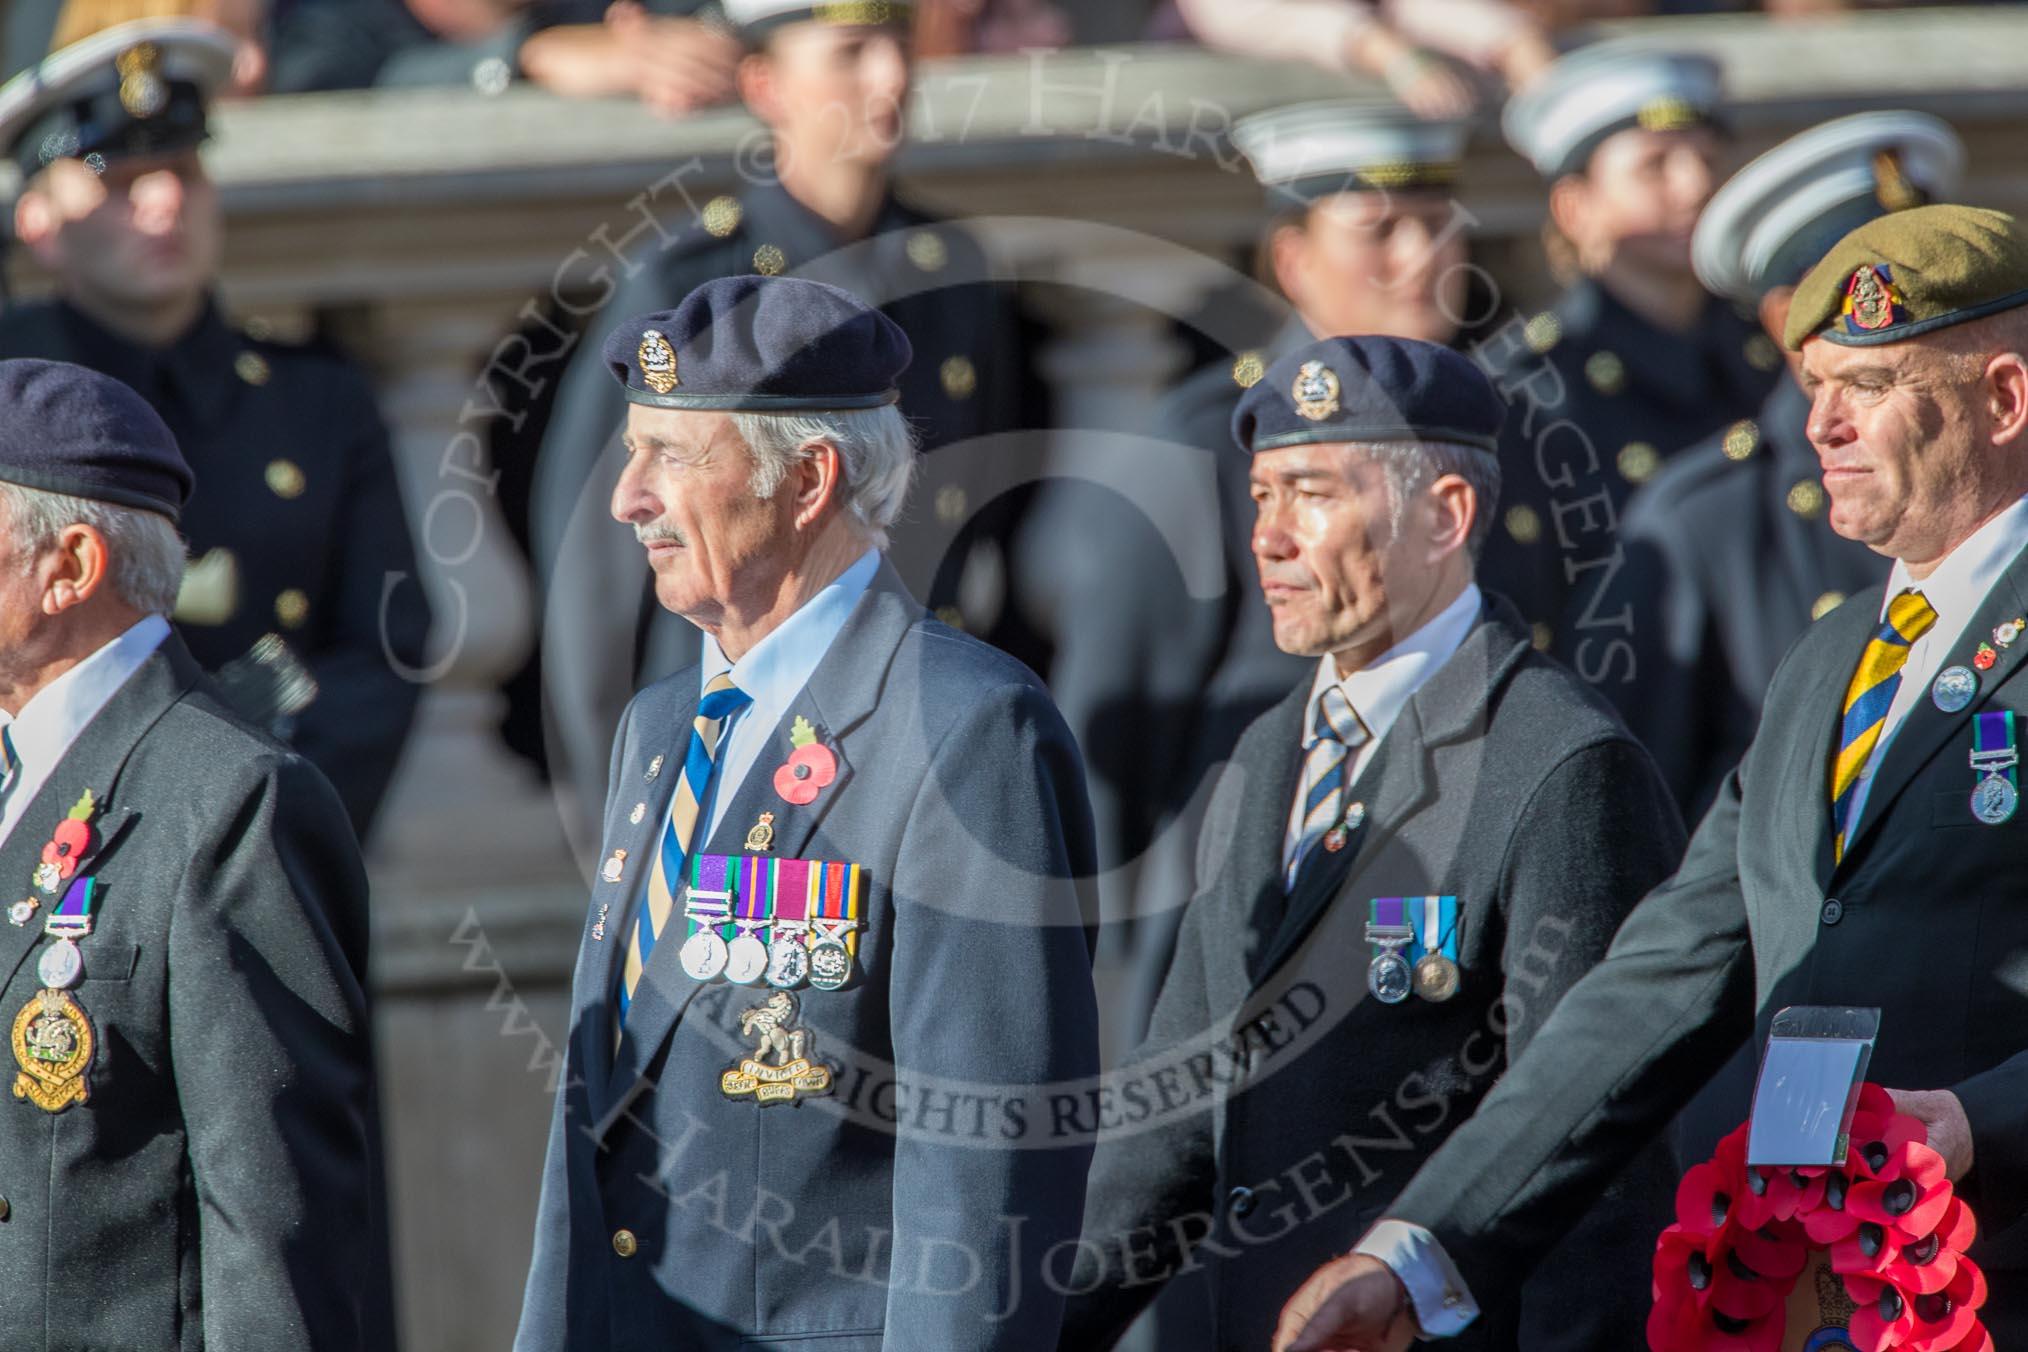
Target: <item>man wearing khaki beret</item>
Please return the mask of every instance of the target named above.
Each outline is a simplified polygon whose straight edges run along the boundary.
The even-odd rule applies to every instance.
[[[1772,1013],[1792,1004],[1879,1007],[1883,1016],[1868,1078],[1897,1088],[1897,1106],[1927,1122],[1930,1142],[1978,1211],[1981,1240],[1971,1251],[1991,1283],[1983,1317],[1998,1347],[2028,1339],[2028,1258],[2010,1230],[2028,1210],[2028,922],[2021,880],[2028,816],[2017,812],[2016,725],[2028,702],[2028,452],[2028,228],[2007,215],[1958,206],[1928,206],[1877,219],[1847,235],[1801,282],[1784,332],[1812,399],[1808,434],[1822,464],[1833,529],[1894,561],[1888,582],[1827,615],[1798,641],[1773,679],[1759,733],[1695,834],[1680,870],[1634,909],[1604,962],[1577,984],[1500,1084],[1411,1181],[1361,1250],[1319,1268],[1286,1305],[1275,1349],[1403,1349],[1416,1332],[1445,1337],[1464,1326],[1452,1313],[1511,1291],[1553,1237],[1574,1222],[1618,1168],[1682,1106],[1755,1020],[1763,1037]]]

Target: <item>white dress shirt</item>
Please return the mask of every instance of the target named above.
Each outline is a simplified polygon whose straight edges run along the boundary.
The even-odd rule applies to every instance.
[[[1318,662],[1303,722],[1303,746],[1306,754],[1315,737],[1319,708],[1326,690],[1338,684],[1370,735],[1345,762],[1345,786],[1348,794],[1376,752],[1377,747],[1416,691],[1460,646],[1476,622],[1484,601],[1477,585],[1470,582],[1459,596],[1436,616],[1363,668],[1340,678],[1334,657],[1327,655]],[[1285,877],[1302,837],[1303,809],[1313,788],[1307,758],[1285,831],[1283,863]]]
[[[1861,821],[1873,777],[1906,716],[1927,695],[1934,678],[1955,656],[1967,661],[1978,637],[1964,633],[1997,581],[2028,544],[2028,496],[1994,517],[1948,555],[1927,579],[1917,583],[1900,560],[1893,565],[1879,617],[1884,620],[1888,603],[1905,589],[1920,591],[1937,614],[1937,621],[1911,646],[1882,733],[1856,784],[1848,832]],[[1461,1332],[1478,1314],[1477,1306],[1456,1268],[1435,1237],[1419,1226],[1389,1219],[1375,1226],[1354,1250],[1384,1261],[1402,1280],[1424,1335],[1447,1338]],[[1818,791],[1828,806],[1829,772],[1826,766]]]
[[[719,764],[713,782],[701,845],[715,829],[780,722],[822,662],[879,568],[881,554],[871,549],[734,663],[728,659],[712,636],[703,637],[699,690],[729,670],[736,686],[752,698],[722,735]]]
[[[41,690],[12,718],[0,710],[0,727],[5,727],[20,764],[0,799],[0,846],[5,842],[53,770],[83,730],[170,633],[169,623],[161,615],[148,615]]]

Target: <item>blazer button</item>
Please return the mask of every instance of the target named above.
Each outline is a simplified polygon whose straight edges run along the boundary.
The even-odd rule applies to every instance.
[[[622,1259],[632,1258],[638,1251],[638,1240],[631,1230],[621,1228],[614,1233],[612,1241],[614,1252]]]
[[[1256,1195],[1252,1189],[1245,1187],[1234,1187],[1228,1195],[1228,1204],[1230,1213],[1234,1218],[1244,1219],[1255,1210],[1257,1203]]]
[[[1835,898],[1825,900],[1821,912],[1821,920],[1824,925],[1829,926],[1838,924],[1842,918],[1844,910],[1841,902]]]
[[[11,1212],[11,1207],[8,1201],[4,1196],[0,1196],[0,1223],[4,1223],[10,1218]]]

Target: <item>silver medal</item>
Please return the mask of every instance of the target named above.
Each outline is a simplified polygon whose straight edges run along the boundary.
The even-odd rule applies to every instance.
[[[2004,776],[1994,775],[1982,780],[1972,793],[1971,806],[1974,815],[1982,822],[1989,825],[1998,825],[2006,822],[2015,814],[2018,803],[2017,789]]]
[[[810,971],[808,979],[811,985],[821,990],[838,990],[850,979],[852,968],[852,961],[849,950],[838,939],[826,938],[811,947],[809,955]]]
[[[83,975],[82,953],[78,946],[68,939],[62,939],[44,950],[38,962],[38,974],[44,986],[56,990],[64,990],[75,986]]]
[[[769,957],[767,946],[750,932],[741,932],[731,942],[727,950],[728,955],[725,967],[725,976],[732,982],[749,985],[761,981],[768,967]]]
[[[1413,986],[1413,974],[1409,964],[1396,947],[1387,947],[1375,955],[1370,963],[1367,981],[1370,992],[1383,1003],[1398,1004],[1408,999]]]
[[[680,952],[680,960],[685,973],[695,980],[708,982],[726,970],[729,956],[727,945],[715,930],[700,929],[685,941]]]
[[[1956,713],[1967,707],[1977,695],[1979,683],[1976,673],[1966,666],[1956,665],[1945,670],[1934,681],[1931,692],[1933,704],[1944,713]]]
[[[792,989],[804,983],[810,972],[809,949],[796,937],[776,937],[769,948],[766,981],[771,986],[782,989]]]

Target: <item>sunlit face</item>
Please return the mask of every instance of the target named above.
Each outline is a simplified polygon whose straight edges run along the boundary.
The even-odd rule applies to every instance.
[[[1891,557],[1927,561],[1946,552],[1969,504],[1981,502],[1991,470],[1981,453],[1980,377],[1960,360],[1913,342],[1849,348],[1813,338],[1803,348],[1803,382],[1813,399],[1807,435],[1820,457],[1833,530]]]
[[[1593,152],[1585,169],[1575,177],[1571,210],[1558,220],[1586,259],[1618,258],[1644,269],[1682,273],[1690,269],[1690,242],[1698,219],[1720,181],[1721,141],[1709,128],[1655,132],[1632,127],[1605,138]]]
[[[801,155],[867,166],[886,165],[900,145],[905,129],[911,69],[905,34],[891,27],[833,25],[819,22],[789,24],[770,36],[764,53],[758,59],[767,65],[769,94],[754,109],[771,126],[781,155]]]
[[[769,499],[756,498],[752,490],[753,461],[727,413],[656,409],[630,403],[624,439],[628,457],[611,499],[611,515],[633,528],[646,549],[661,606],[712,632],[727,613],[762,609],[776,595],[791,562],[795,512],[793,475]]]
[[[1278,648],[1297,656],[1320,656],[1370,644],[1391,631],[1389,580],[1406,578],[1416,566],[1393,529],[1390,514],[1391,501],[1384,468],[1365,452],[1347,445],[1306,445],[1256,453],[1251,460],[1251,490],[1258,514],[1251,542]]]
[[[1465,299],[1467,245],[1449,198],[1430,192],[1345,192],[1313,205],[1301,226],[1287,226],[1275,241],[1277,274],[1286,293],[1314,330],[1325,335],[1387,335],[1445,343],[1457,333]]]
[[[216,191],[194,149],[169,155],[112,158],[98,174],[76,159],[57,160],[39,175],[30,190],[39,200],[34,210],[47,212],[51,230],[34,245],[39,257],[74,291],[106,308],[152,309],[183,302],[208,288],[221,265],[222,220]]]

